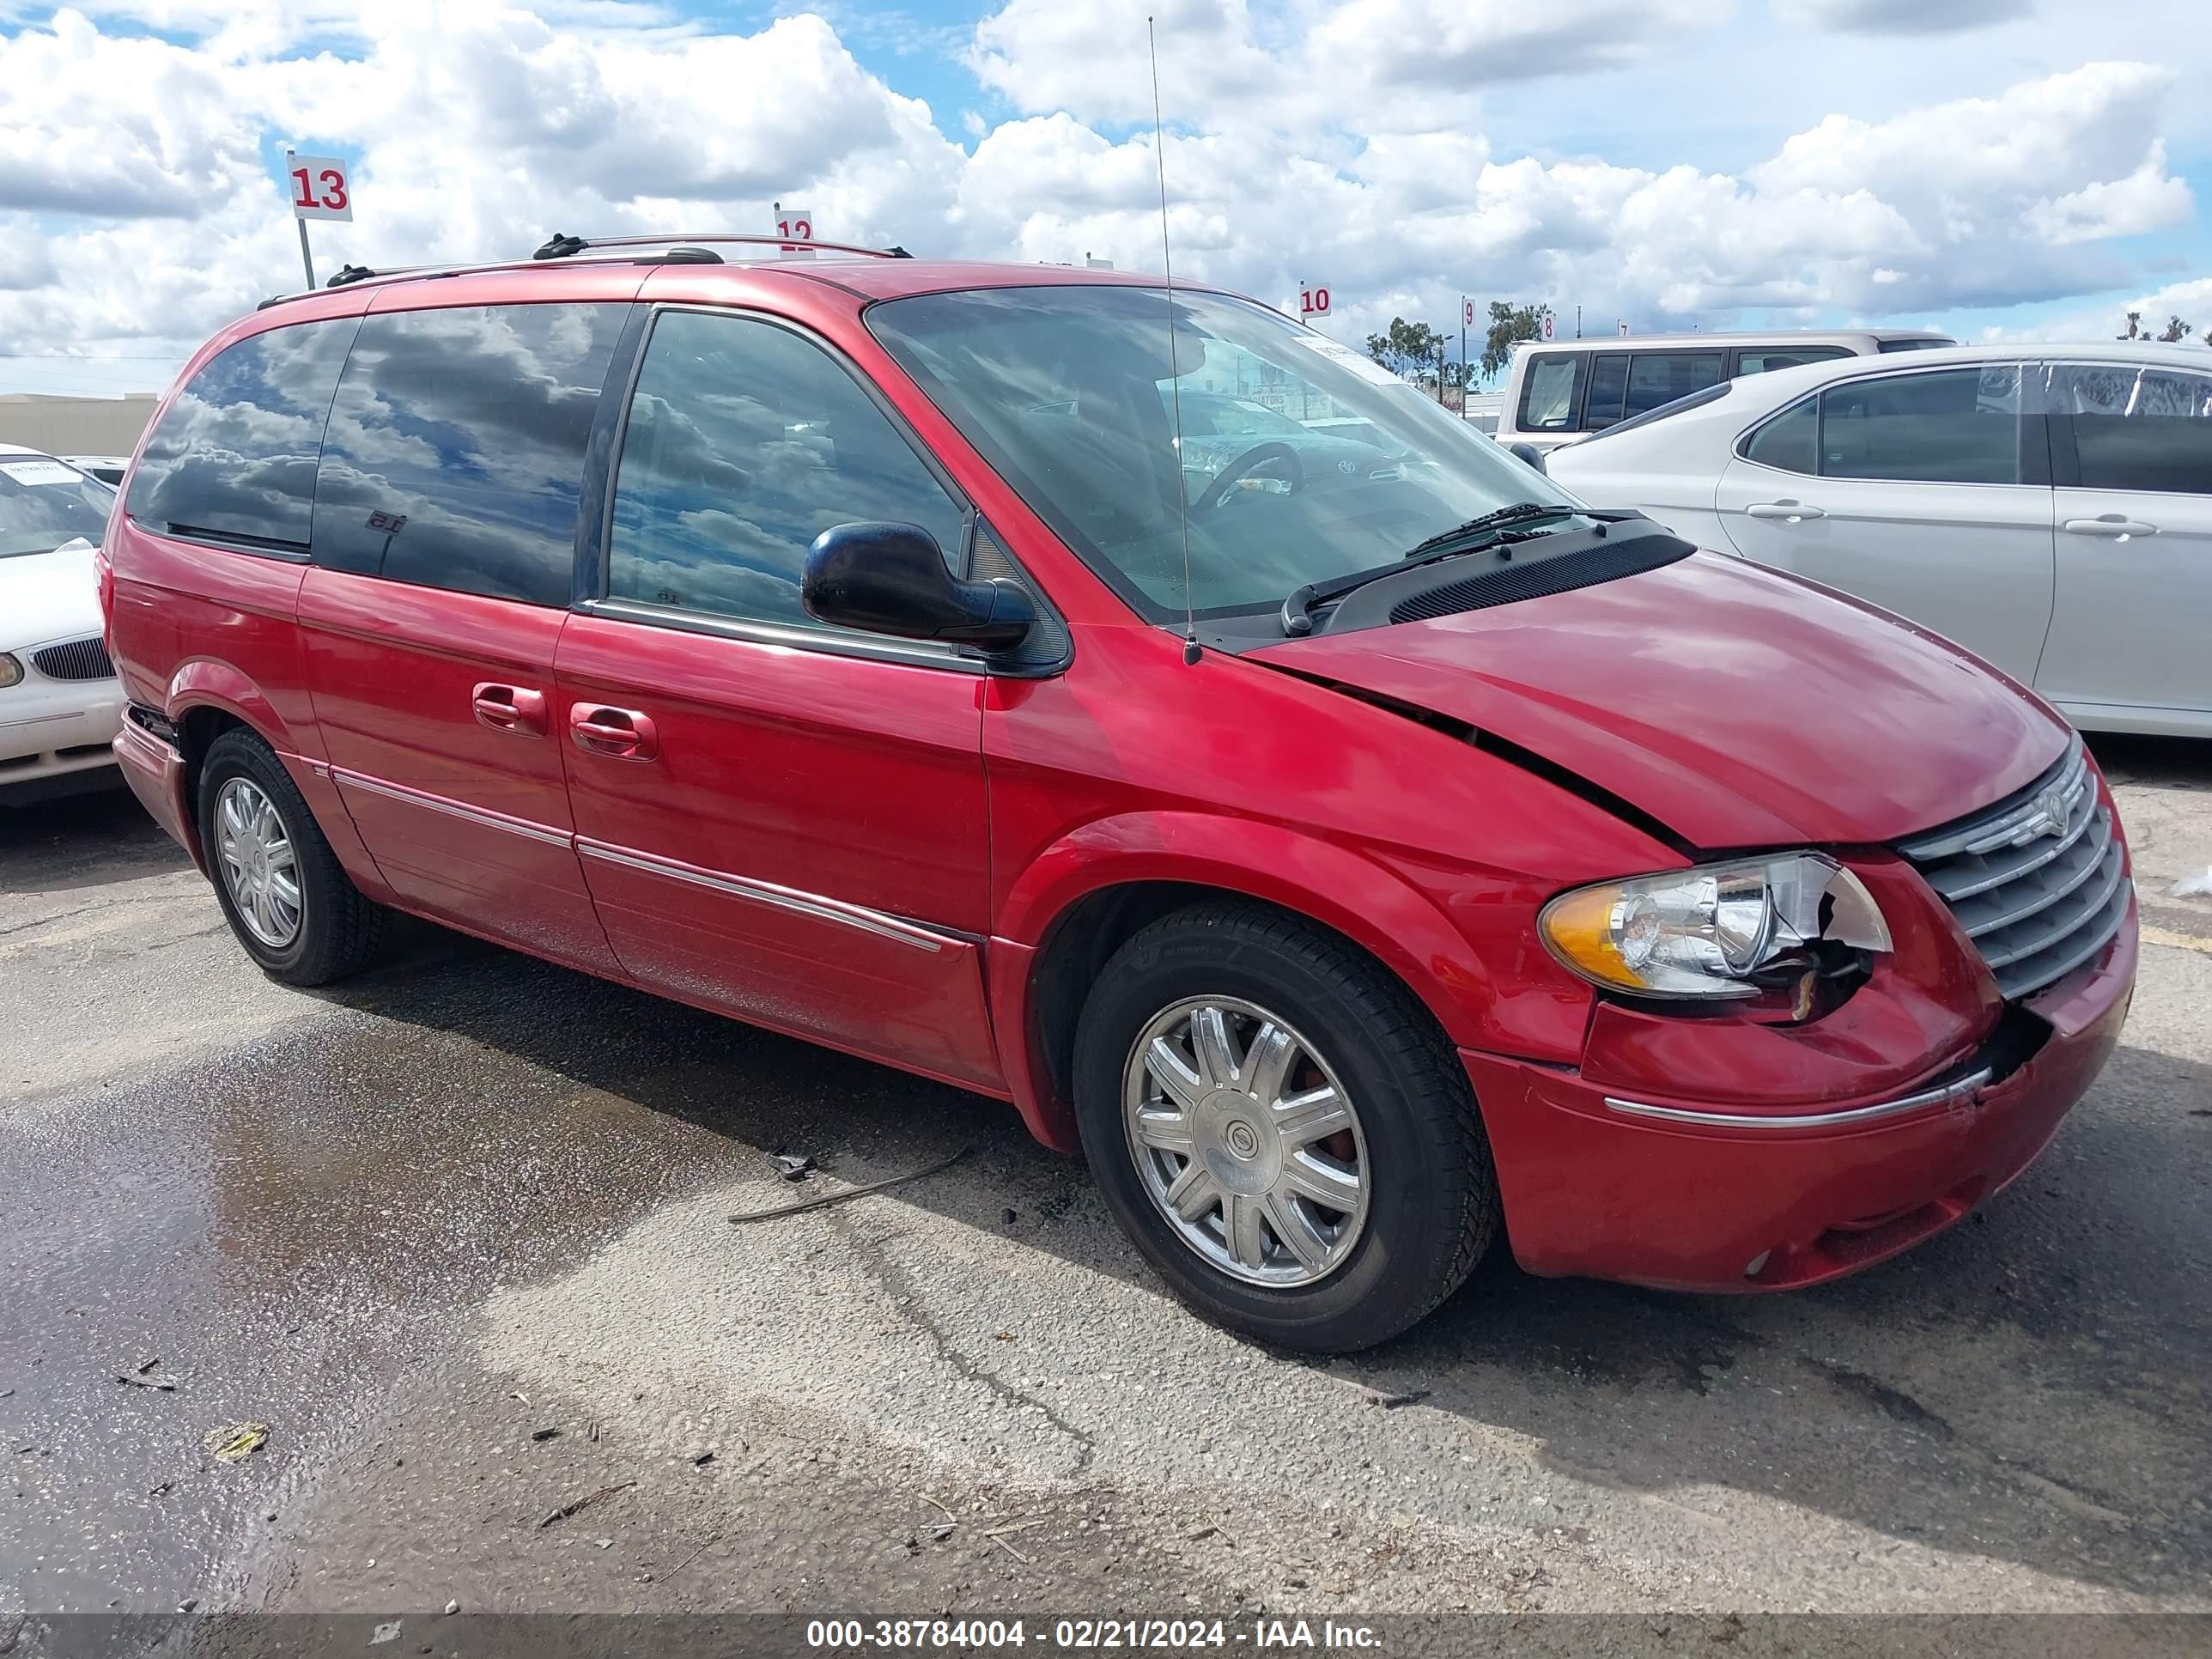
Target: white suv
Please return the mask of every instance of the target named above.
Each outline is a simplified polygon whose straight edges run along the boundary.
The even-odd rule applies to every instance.
[[[1756,333],[1700,333],[1626,337],[1604,337],[1517,345],[1508,373],[1495,436],[1500,444],[1527,443],[1542,453],[1729,379],[1826,360],[1947,347],[1957,343],[1947,335],[1917,330],[1841,330]]]

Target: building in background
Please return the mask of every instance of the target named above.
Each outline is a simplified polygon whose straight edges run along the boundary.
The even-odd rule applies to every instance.
[[[22,393],[0,394],[0,441],[21,445],[51,454],[131,454],[156,407],[158,394],[148,392],[112,397],[72,397]]]

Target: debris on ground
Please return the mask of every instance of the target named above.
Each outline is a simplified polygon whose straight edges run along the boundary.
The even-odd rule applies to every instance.
[[[2202,874],[2186,878],[2179,882],[2170,890],[2172,896],[2181,897],[2212,896],[2212,866],[2209,866]]]
[[[636,1482],[633,1480],[602,1487],[555,1510],[537,1523],[538,1528],[543,1528],[576,1514],[605,1498],[635,1486]]]
[[[401,1620],[394,1620],[375,1626],[371,1635],[369,1645],[378,1645],[394,1642],[398,1639],[401,1630]]]
[[[148,1376],[136,1372],[115,1374],[115,1380],[118,1383],[164,1392],[176,1392],[177,1384],[172,1381]]]
[[[970,1154],[972,1147],[963,1146],[944,1159],[908,1173],[860,1185],[842,1192],[761,1211],[729,1216],[731,1224],[745,1224],[801,1213],[847,1201],[938,1173]],[[787,1179],[799,1178],[787,1175]]]
[[[143,1362],[135,1368],[136,1374],[144,1376],[162,1364],[161,1357],[156,1356]]]
[[[1377,1391],[1371,1395],[1374,1403],[1384,1410],[1394,1410],[1417,1404],[1429,1397],[1431,1391],[1426,1389],[1418,1389],[1395,1394],[1388,1394]]]
[[[446,1615],[453,1615],[459,1613],[460,1604],[457,1599],[449,1599],[445,1605],[443,1611]]]
[[[696,1451],[689,1455],[689,1460],[693,1466],[702,1468],[714,1462],[718,1455],[713,1448],[706,1448]]]
[[[790,1182],[804,1181],[815,1169],[811,1157],[801,1154],[786,1154],[779,1152],[771,1155],[782,1179]]]
[[[1006,1206],[1002,1211],[1002,1221],[1005,1225],[1014,1225],[1018,1218],[1017,1210],[1012,1206]]]
[[[533,1442],[543,1443],[558,1437],[562,1431],[557,1425],[548,1425],[534,1431],[531,1437]]]
[[[220,1426],[209,1431],[204,1438],[204,1444],[219,1462],[236,1462],[243,1460],[259,1449],[268,1439],[270,1431],[266,1425],[248,1422]]]

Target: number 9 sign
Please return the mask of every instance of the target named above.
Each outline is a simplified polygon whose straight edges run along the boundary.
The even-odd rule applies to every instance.
[[[353,216],[348,164],[340,158],[304,155],[288,152],[286,159],[287,178],[290,204],[295,218],[350,222]]]

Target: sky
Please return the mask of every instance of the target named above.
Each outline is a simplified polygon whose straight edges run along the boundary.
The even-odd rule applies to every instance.
[[[819,236],[957,256],[1159,269],[1164,159],[1175,271],[1283,305],[1315,283],[1332,290],[1328,331],[1354,345],[1395,315],[1455,325],[1462,299],[1546,304],[1591,332],[1873,323],[1938,326],[1967,340],[2108,337],[2128,309],[2212,324],[2212,103],[2201,97],[2212,49],[2194,0],[988,0],[983,4],[714,4],[672,0],[89,0],[65,9],[0,0],[0,392],[160,391],[199,339],[301,276],[281,167],[287,147],[350,162],[356,220],[312,226],[318,270],[521,256],[550,234],[769,229],[774,201],[812,209]],[[1157,27],[1164,150],[1154,144],[1146,5]]]

